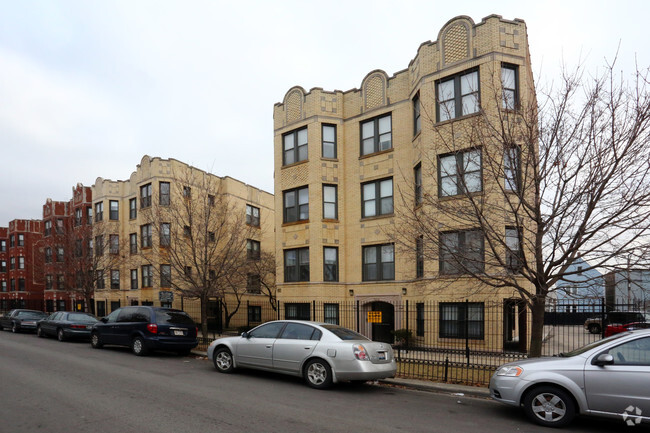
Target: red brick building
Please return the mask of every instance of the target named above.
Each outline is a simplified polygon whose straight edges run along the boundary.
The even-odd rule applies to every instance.
[[[43,233],[43,221],[16,219],[9,223],[9,227],[0,229],[0,249],[5,249],[0,254],[0,266],[6,262],[6,272],[0,272],[0,280],[6,282],[0,289],[0,309],[4,310],[12,308],[29,308],[42,309],[44,305],[43,298],[44,284],[41,261],[41,256]]]

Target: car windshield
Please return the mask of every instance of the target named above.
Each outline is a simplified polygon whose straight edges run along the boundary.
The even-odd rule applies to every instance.
[[[156,310],[156,323],[161,324],[186,325],[195,325],[193,321],[190,316],[186,313],[180,310]]]
[[[350,330],[346,328],[335,325],[322,325],[323,328],[326,329],[334,334],[342,340],[361,340],[370,341],[368,338],[354,331]]]
[[[69,321],[78,322],[89,323],[93,323],[98,321],[95,317],[87,314],[73,313],[75,314],[70,314],[68,315],[68,319]]]
[[[560,353],[559,356],[564,357],[571,357],[579,355],[594,348],[598,347],[604,344],[623,337],[628,334],[623,333],[619,333],[614,335],[591,343],[569,352]]]
[[[40,319],[46,316],[45,313],[38,312],[34,312],[25,311],[17,313],[17,317],[24,319]]]

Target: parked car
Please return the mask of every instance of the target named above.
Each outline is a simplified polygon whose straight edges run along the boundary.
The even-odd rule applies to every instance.
[[[600,316],[587,319],[584,324],[584,328],[593,334],[598,334],[602,332],[604,326],[612,324],[624,324],[634,322],[643,322],[648,321],[643,313],[638,311],[613,311],[606,313],[604,325]]]
[[[41,320],[37,323],[36,332],[38,337],[56,336],[60,342],[69,339],[89,339],[91,330],[94,324],[98,322],[97,318],[91,314],[82,312],[76,312],[58,311]]]
[[[638,329],[645,329],[650,328],[650,322],[635,322],[622,325],[608,325],[605,331],[605,337],[607,337],[621,332],[630,331]]]
[[[197,327],[188,314],[181,310],[168,308],[147,306],[125,306],[117,309],[94,325],[91,331],[91,344],[93,348],[100,348],[107,345],[129,346],[134,354],[140,356],[146,355],[150,350],[160,350],[173,351],[185,356],[198,344],[197,335]]]
[[[493,399],[506,404],[522,407],[529,419],[541,425],[555,427],[566,425],[578,414],[591,415],[622,419],[629,425],[650,422],[650,328],[621,333],[594,342],[576,350],[553,357],[529,359],[506,364],[498,368],[491,378],[489,389]]]
[[[214,364],[217,370],[222,373],[230,373],[236,368],[243,367],[271,371],[302,377],[308,385],[314,388],[327,388],[338,381],[362,381],[393,377],[396,372],[396,362],[390,344],[373,341],[360,334],[341,326],[317,322],[286,320],[265,323],[240,336],[221,338],[211,343],[207,350],[208,357]]]
[[[24,309],[13,309],[0,317],[0,330],[11,329],[13,333],[24,331],[32,332],[36,330],[36,325],[38,321],[48,316],[43,311]]]

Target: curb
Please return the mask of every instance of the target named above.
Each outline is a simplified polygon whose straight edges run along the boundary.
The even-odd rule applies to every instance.
[[[417,390],[429,392],[446,393],[455,396],[462,397],[460,396],[483,398],[490,398],[490,393],[488,388],[454,384],[443,383],[412,379],[398,378],[392,378],[388,379],[382,379],[377,381],[378,383],[393,386],[397,386]],[[207,351],[192,350],[192,355],[207,357]]]

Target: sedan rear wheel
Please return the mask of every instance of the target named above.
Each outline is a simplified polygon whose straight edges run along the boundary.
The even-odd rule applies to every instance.
[[[558,427],[566,425],[572,420],[575,415],[575,406],[571,397],[565,392],[559,388],[551,386],[545,386],[536,388],[528,392],[524,398],[524,409],[527,416],[533,421],[541,425],[549,427]]]
[[[332,374],[331,369],[328,363],[320,359],[313,359],[306,364],[304,371],[304,377],[308,385],[317,389],[325,389],[330,387],[332,383]]]
[[[234,368],[233,359],[230,350],[224,347],[219,347],[215,352],[213,358],[215,367],[219,372],[224,373],[231,373]]]

